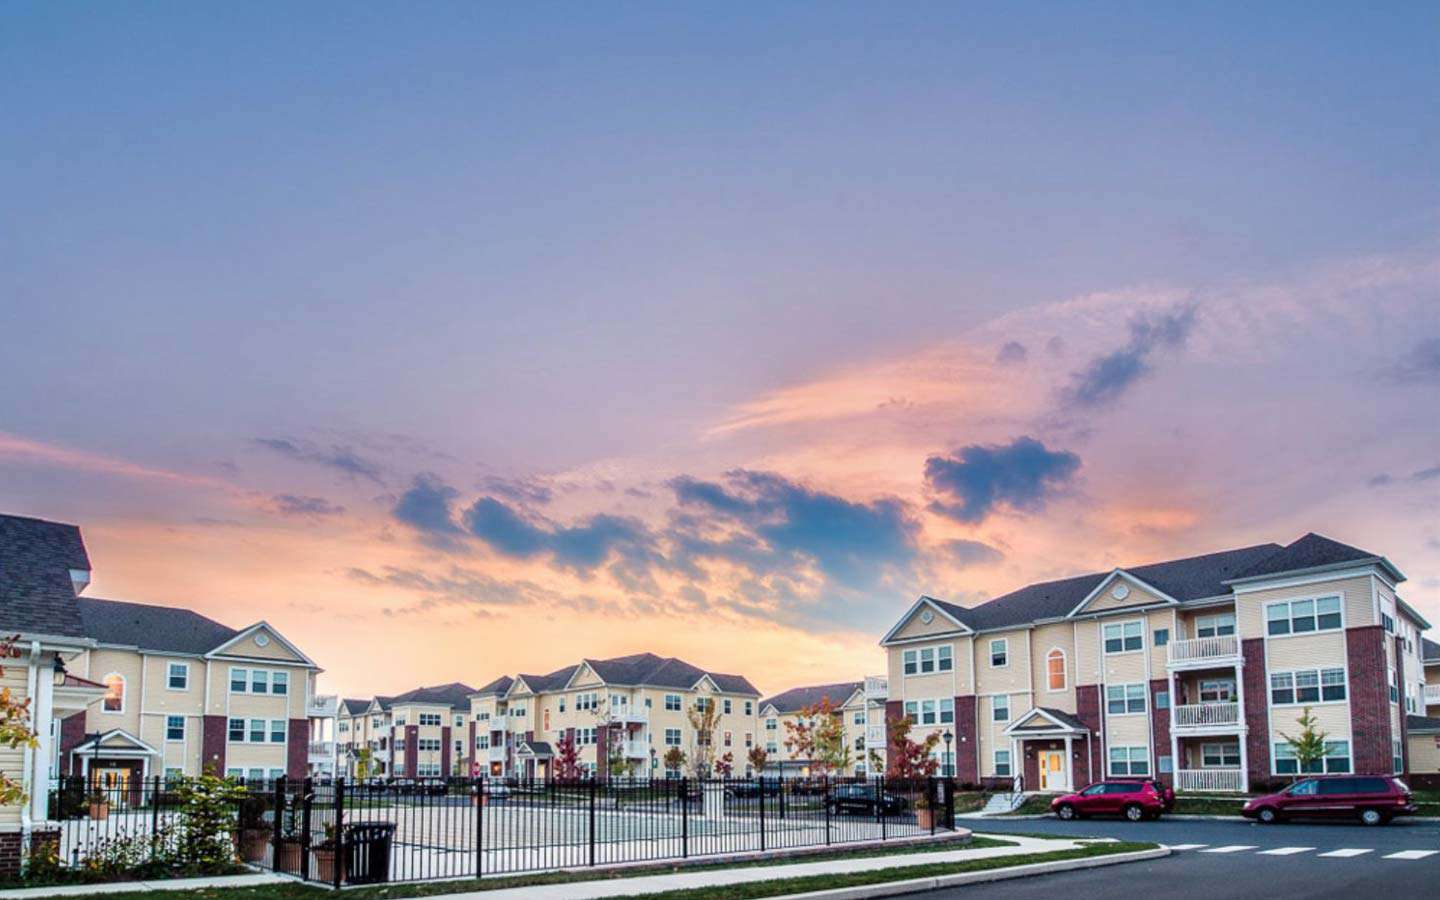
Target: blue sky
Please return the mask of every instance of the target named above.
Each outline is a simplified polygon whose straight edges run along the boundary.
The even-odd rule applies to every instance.
[[[758,608],[781,627],[802,627],[812,608],[854,610],[865,634],[921,586],[974,599],[1051,571],[1086,570],[1112,553],[1169,555],[1322,527],[1358,544],[1392,539],[1370,522],[1396,517],[1397,563],[1435,572],[1433,480],[1415,479],[1403,498],[1376,494],[1438,464],[1431,379],[1385,376],[1437,338],[1435,287],[1440,9],[1431,4],[1216,4],[1164,10],[1153,4],[601,4],[235,5],[8,4],[0,31],[1,170],[0,323],[13,336],[0,363],[1,498],[15,511],[81,521],[110,549],[111,591],[168,601],[195,592],[218,613],[243,597],[297,604],[295,630],[322,632],[326,610],[406,607],[384,591],[354,601],[348,569],[488,577],[511,600],[533,587],[604,619],[614,608],[700,589],[717,617]],[[747,565],[792,565],[781,584],[747,570],[723,591],[668,572],[651,595],[536,552],[520,561],[468,543],[459,563],[407,520],[416,480],[453,491],[454,521],[485,497],[504,503],[531,537],[625,532],[633,552],[703,535],[752,541]],[[925,460],[1014,451],[1022,437],[1082,461],[1033,497],[964,523],[937,512]],[[674,522],[688,508],[667,484],[688,477],[762,499],[737,471],[769,473],[771,489],[890,525],[860,557],[888,582],[855,592],[855,534],[837,525],[831,547],[799,521]],[[1112,489],[1154,498],[1154,474],[1194,454],[1206,462],[1184,495],[1153,504],[1179,531],[1028,548],[995,528],[1120,516]],[[1287,458],[1209,445],[1216,417],[1288,416],[1317,435]],[[181,544],[195,569],[268,548],[278,528],[299,549],[287,563],[178,580],[157,562]],[[1335,475],[1266,493],[1273,472],[1309,455],[1345,464],[1353,499],[1315,496]],[[952,542],[978,542],[1006,559],[975,582],[928,560]],[[1109,362],[1123,389],[1094,408],[1062,402]],[[1146,324],[1193,314],[1180,341],[1149,341]],[[838,677],[846,653],[815,644],[806,665]],[[892,388],[872,406],[882,425],[836,407]],[[543,485],[551,497],[497,495],[514,484]],[[337,655],[364,640],[361,624],[335,644]],[[1026,349],[1002,366],[997,350],[1008,340]]]

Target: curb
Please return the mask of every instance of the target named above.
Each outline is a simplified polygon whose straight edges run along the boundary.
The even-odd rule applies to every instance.
[[[1039,863],[982,871],[904,880],[891,882],[786,895],[791,900],[861,900],[937,890],[945,888],[1007,880],[1032,876],[1163,858],[1173,854],[1168,847],[1162,846],[1154,849],[1107,856]]]
[[[248,874],[165,879],[157,878],[128,881],[100,882],[84,884],[62,884],[0,890],[0,900],[31,900],[44,897],[86,896],[143,891],[176,891],[212,888],[243,888],[292,882],[288,876],[265,872]]]

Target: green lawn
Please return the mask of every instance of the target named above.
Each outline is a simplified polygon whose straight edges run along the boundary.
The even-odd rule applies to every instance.
[[[832,849],[792,856],[735,863],[696,863],[683,866],[663,864],[614,870],[537,873],[527,875],[491,876],[479,880],[469,879],[406,883],[375,887],[346,889],[343,897],[364,900],[422,897],[540,885],[562,884],[671,873],[787,865],[819,861],[905,855],[954,849],[1016,846],[1013,841],[988,837],[973,837],[968,841],[943,840],[859,849]],[[174,900],[319,900],[334,893],[327,888],[293,882],[241,888],[122,892],[80,897],[101,897],[105,900]]]
[[[1044,794],[1028,795],[1019,807],[1009,813],[1003,814],[1012,816],[1045,814],[1050,812],[1050,805],[1053,799],[1053,795]]]

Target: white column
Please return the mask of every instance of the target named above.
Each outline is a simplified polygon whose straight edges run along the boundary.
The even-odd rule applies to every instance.
[[[1175,728],[1176,724],[1176,716],[1175,711],[1178,701],[1177,686],[1174,671],[1168,671],[1170,718],[1170,736],[1172,767],[1172,783],[1178,785],[1178,772],[1180,768],[1180,758],[1178,754],[1178,739]]]
[[[37,662],[36,688],[32,703],[32,725],[38,743],[32,754],[31,817],[34,822],[44,822],[48,817],[48,800],[50,792],[50,779],[56,774],[51,771],[55,755],[53,745],[54,712],[53,707],[54,677],[52,666]]]
[[[1067,734],[1064,740],[1065,744],[1066,790],[1071,791],[1075,790],[1073,774],[1074,770],[1073,763],[1073,737]]]
[[[1237,711],[1239,718],[1238,740],[1240,754],[1242,790],[1248,792],[1248,767],[1247,738],[1248,730],[1245,705],[1243,660],[1243,655],[1235,667],[1236,693],[1238,707]]]

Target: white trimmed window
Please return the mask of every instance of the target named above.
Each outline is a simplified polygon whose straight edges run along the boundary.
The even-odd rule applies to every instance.
[[[1138,620],[1130,622],[1107,624],[1103,626],[1104,652],[1108,654],[1115,654],[1143,650],[1143,643],[1144,623]]]
[[[107,689],[102,701],[102,711],[108,713],[123,713],[125,709],[126,689],[126,678],[118,673],[109,673],[101,680]]]
[[[680,711],[682,708],[682,699],[680,694],[666,694],[664,697],[664,708],[669,711]]]
[[[1217,703],[1230,702],[1235,699],[1235,682],[1231,679],[1215,679],[1200,681],[1200,702],[1205,703]]]
[[[1144,746],[1122,746],[1109,748],[1109,775],[1114,776],[1141,776],[1149,774],[1149,755],[1148,748]]]
[[[1404,770],[1404,751],[1403,742],[1398,739],[1392,740],[1393,772],[1400,775]]]
[[[189,668],[188,663],[180,662],[170,662],[167,667],[167,688],[171,690],[183,691],[188,689],[188,678]]]
[[[938,708],[939,722],[942,724],[953,724],[954,720],[954,698],[943,698],[938,701]]]
[[[928,674],[935,672],[935,648],[923,648],[919,650],[919,669],[921,674]]]
[[[681,729],[677,728],[665,728],[665,744],[668,746],[681,746],[682,740],[681,733]]]
[[[1342,702],[1348,697],[1344,668],[1333,667],[1324,669],[1310,669],[1276,672],[1270,674],[1270,705],[1279,706]]]
[[[166,741],[181,742],[185,740],[185,720],[183,716],[173,715],[166,717]]]
[[[1196,637],[1200,638],[1235,635],[1235,613],[1221,613],[1197,617],[1195,621],[1196,631]]]
[[[996,749],[993,753],[995,775],[998,777],[1007,777],[1012,776],[1011,753],[1009,749]]]
[[[1341,597],[1333,595],[1324,597],[1268,603],[1265,608],[1268,636],[1279,636],[1341,629],[1342,625]]]
[[[1107,701],[1107,713],[1112,716],[1143,714],[1146,709],[1146,685],[1141,683],[1106,685]]]
[[[908,676],[918,674],[918,654],[916,650],[904,650],[902,655],[903,663],[903,674]]]
[[[1238,742],[1202,743],[1202,765],[1207,768],[1222,768],[1227,767],[1236,768],[1240,767],[1240,754]]]
[[[765,729],[768,731],[774,731],[778,729],[778,720],[773,717],[765,719]]]
[[[1051,692],[1064,691],[1067,687],[1068,680],[1066,658],[1064,651],[1059,648],[1053,648],[1048,652],[1046,660],[1047,670],[1047,687]]]
[[[1387,678],[1390,701],[1393,705],[1399,702],[1399,691],[1396,670],[1392,667],[1387,667]]]
[[[283,719],[278,719],[270,721],[270,743],[285,743],[287,735],[287,721]]]
[[[1008,721],[1010,717],[1009,695],[996,695],[991,698],[992,706],[992,713],[993,721]]]
[[[937,670],[942,672],[947,671],[952,671],[954,666],[953,653],[953,647],[950,645],[943,645],[936,648],[937,658]]]
[[[1008,639],[995,639],[990,641],[989,647],[990,653],[990,666],[993,668],[1003,668],[1008,667]]]
[[[1348,741],[1326,741],[1325,746],[1325,756],[1306,765],[1302,773],[1293,747],[1287,742],[1279,742],[1274,745],[1275,764],[1274,769],[1276,774],[1342,774],[1351,772],[1350,746]]]
[[[434,713],[419,713],[417,717],[417,722],[419,726],[425,726],[440,727],[443,723],[443,715]]]

